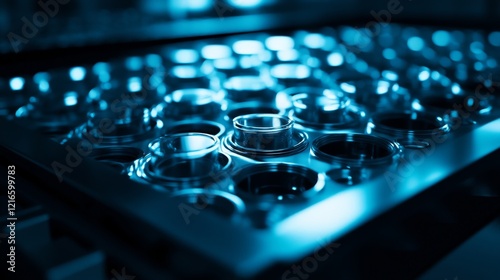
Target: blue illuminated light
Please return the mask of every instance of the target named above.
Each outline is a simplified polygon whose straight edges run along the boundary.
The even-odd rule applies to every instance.
[[[108,102],[107,102],[103,100],[99,100],[98,105],[98,109],[103,111],[108,109],[109,105],[108,107]]]
[[[128,79],[127,87],[129,92],[137,92],[141,90],[142,89],[141,80],[139,77],[133,77]]]
[[[453,94],[459,94],[462,90],[459,84],[454,83],[451,88]]]
[[[330,66],[334,66],[334,67],[342,65],[344,63],[344,59],[343,55],[337,52],[336,52],[329,54],[327,58],[327,61]]]
[[[345,62],[349,64],[353,64],[357,59],[356,55],[353,53],[349,52],[347,53],[346,53],[344,58]]]
[[[70,78],[74,81],[81,81],[85,78],[86,74],[86,69],[82,67],[72,67],[69,72]]]
[[[340,86],[341,89],[346,92],[352,94],[356,93],[356,87],[354,85],[347,83],[341,83]]]
[[[395,92],[400,95],[404,95],[405,93],[405,92],[404,88],[402,88],[398,85],[400,84],[395,83],[397,84],[393,84],[391,88],[391,90]]]
[[[476,71],[480,71],[484,70],[485,67],[483,63],[479,61],[478,61],[474,63],[474,68]]]
[[[483,53],[484,46],[481,42],[475,41],[470,44],[470,51],[475,54],[477,55]]]
[[[214,67],[218,68],[219,69],[233,69],[237,67],[237,61],[235,58],[231,57],[226,57],[228,58],[223,58],[214,60],[213,63]]]
[[[313,33],[306,35],[304,39],[304,45],[312,49],[319,49],[324,47],[326,43],[326,41],[325,37],[321,34],[316,33]]]
[[[491,57],[487,59],[486,63],[489,68],[496,68],[498,64],[497,63],[496,59]]]
[[[64,102],[65,106],[73,106],[77,104],[78,102],[78,95],[76,92],[72,91],[71,92],[67,92],[64,96]]]
[[[347,225],[361,218],[365,214],[369,205],[366,195],[357,189],[350,189],[349,191],[341,192],[335,195],[291,216],[275,227],[276,234],[282,235],[286,235],[293,239],[296,244],[312,240],[317,243],[317,240],[324,238],[323,236],[327,235],[334,231],[345,230]],[[328,217],[319,217],[315,213],[329,213]],[[341,211],[334,211],[339,208],[345,210]]]
[[[455,50],[451,52],[450,53],[450,57],[453,61],[457,62],[462,60],[463,59],[463,55],[460,51],[456,50]]]
[[[98,76],[100,82],[105,83],[109,81],[111,77],[110,76],[110,67],[109,63],[102,62],[98,62],[93,66],[92,70],[95,75]]]
[[[145,60],[146,66],[154,68],[160,68],[162,65],[162,58],[160,55],[156,54],[149,54],[145,56]]]
[[[258,54],[259,61],[260,60],[264,62],[267,62],[271,61],[273,57],[271,52],[267,50],[265,50]]]
[[[441,74],[437,71],[432,71],[431,76],[432,79],[435,80],[439,80],[441,78]]]
[[[47,80],[43,80],[38,83],[38,87],[41,92],[48,92],[50,90],[50,86],[48,81]]]
[[[294,41],[291,37],[287,36],[270,36],[272,37],[268,37],[265,41],[265,45],[269,50],[276,51],[291,49],[293,49],[295,44],[294,45]]]
[[[452,82],[451,81],[448,77],[444,76],[440,76],[442,77],[439,79],[440,84],[444,87],[448,87],[451,86]]]
[[[125,59],[125,68],[131,71],[137,71],[141,70],[143,66],[143,62],[141,57],[136,56],[130,57],[129,57]]]
[[[496,32],[491,32],[488,36],[488,40],[491,45],[496,47],[500,47],[500,32],[498,31],[494,31]]]
[[[397,81],[399,77],[397,73],[393,71],[389,70],[386,70],[382,72],[382,77],[390,81]]]
[[[318,98],[321,100],[317,101],[322,105],[322,109],[325,111],[335,111],[342,107],[341,106],[341,105],[338,99],[339,98],[332,98],[324,96]]]
[[[226,58],[231,56],[232,52],[229,46],[218,44],[211,44],[213,45],[208,45],[204,46],[201,50],[201,54],[203,58],[211,60]]]
[[[275,99],[276,102],[275,102],[278,109],[283,110],[291,107],[292,105],[292,103],[290,99],[288,94],[285,92],[278,92]]]
[[[425,43],[423,39],[419,37],[414,36],[414,37],[409,38],[407,42],[408,48],[413,51],[422,51],[425,45]]]
[[[188,64],[197,62],[199,58],[199,56],[198,52],[192,49],[178,49],[172,53],[171,58],[173,62],[183,64]]]
[[[390,48],[386,48],[385,50],[384,48],[382,55],[383,53],[384,58],[388,60],[392,60],[395,59],[397,54],[396,53],[394,49]]]
[[[50,79],[50,75],[46,72],[37,72],[33,77],[33,81],[38,84],[39,83],[42,81],[49,81]]]
[[[277,56],[277,58],[281,61],[296,61],[298,60],[300,56],[299,52],[295,49],[288,49],[286,50],[282,50],[278,51]]]
[[[99,99],[101,94],[99,89],[95,88],[90,90],[88,95],[89,99],[93,100],[97,100]]]
[[[432,36],[432,40],[435,45],[438,46],[443,47],[449,45],[451,38],[449,32],[441,30],[437,30],[439,31],[434,32]]]
[[[273,77],[287,79],[285,78],[302,79],[308,78],[311,74],[311,72],[310,68],[304,65],[296,64],[282,64],[274,66],[271,70],[271,73]]]
[[[163,83],[161,83],[161,85],[160,83],[156,89],[158,95],[165,95],[167,92],[167,88],[165,84]]]
[[[240,58],[239,63],[242,68],[246,69],[259,66],[263,63],[262,62],[259,58],[260,57],[253,55],[255,56],[245,56]]]
[[[302,102],[304,101],[302,100],[307,99],[308,95],[304,93],[300,93],[302,94],[298,94],[294,95],[294,99],[295,97],[296,101],[294,101],[294,107],[297,109],[306,109],[307,107],[307,105]]]
[[[315,57],[308,57],[306,60],[305,64],[313,68],[318,68],[321,64],[321,60]]]
[[[109,72],[110,70],[110,65],[108,63],[104,62],[97,62],[92,68],[94,74],[98,75],[99,73],[104,71]]]
[[[349,44],[354,44],[355,40],[359,35],[360,37],[360,31],[351,27],[346,27],[341,33],[341,39],[344,41]]]
[[[361,60],[357,60],[353,65],[354,69],[355,69],[360,72],[363,73],[367,72],[369,68],[369,66],[365,61]]]
[[[175,77],[182,78],[192,78],[196,77],[198,72],[196,67],[187,65],[185,66],[176,66],[172,68],[172,72]]]
[[[189,103],[193,105],[202,105],[210,103],[213,99],[213,92],[209,90],[202,89],[196,88],[190,88],[192,89],[178,90],[174,91],[172,94],[168,95],[163,99],[169,102],[169,100],[177,103],[181,102],[185,103]]]
[[[163,121],[159,120],[157,120],[156,127],[160,129],[164,127],[164,125]]]
[[[24,87],[25,82],[24,78],[20,77],[15,77],[11,79],[10,80],[10,85],[11,89],[15,91],[22,90]]]
[[[425,70],[421,71],[418,75],[418,79],[421,81],[424,81],[429,79],[430,78],[430,74],[429,71]]]
[[[388,92],[390,88],[390,83],[386,81],[380,81],[377,83],[377,87],[376,92],[378,94],[384,94]]]
[[[420,103],[419,100],[414,100],[412,103],[412,109],[416,110],[417,111],[422,111],[423,109],[423,108]]]
[[[230,3],[234,6],[245,8],[249,8],[256,7],[260,6],[262,4],[263,0],[229,0]]]
[[[197,11],[209,9],[212,3],[212,1],[210,0],[183,0],[182,3],[182,5],[188,9]]]
[[[233,49],[235,53],[242,55],[252,55],[260,53],[264,48],[264,44],[259,41],[255,40],[238,40],[240,41],[236,41],[233,45]]]

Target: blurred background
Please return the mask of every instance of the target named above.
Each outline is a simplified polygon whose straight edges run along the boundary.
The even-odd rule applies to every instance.
[[[493,0],[470,1],[466,0],[446,0],[442,1],[420,0],[382,1],[360,0],[343,1],[335,0],[148,0],[141,1],[133,0],[88,1],[54,0],[26,1],[7,0],[0,3],[0,31],[4,36],[0,43],[0,51],[3,55],[25,51],[87,46],[129,42],[150,42],[160,40],[281,28],[294,28],[325,24],[365,24],[373,20],[383,21],[387,18],[378,12],[392,8],[396,12],[391,14],[390,21],[471,27],[490,29],[497,27],[500,14],[500,2]]]

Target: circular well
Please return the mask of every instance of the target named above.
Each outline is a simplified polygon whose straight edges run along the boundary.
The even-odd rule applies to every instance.
[[[220,112],[222,105],[218,102],[220,98],[220,94],[212,90],[203,88],[187,88],[185,89],[178,89],[167,95],[164,97],[165,107],[162,111],[163,116],[173,118],[178,120],[196,116],[212,119],[216,118]]]
[[[346,109],[349,105],[349,99],[337,95],[332,91],[324,89],[316,89],[312,88],[295,92],[292,97],[292,101],[295,117],[303,121],[310,123],[341,123],[346,121]]]
[[[230,217],[238,213],[244,212],[245,208],[243,201],[236,196],[229,193],[217,190],[207,189],[188,189],[179,191],[173,193],[172,196],[178,198],[183,202],[197,209],[205,209],[210,210],[225,217]]]
[[[133,147],[103,147],[101,148],[94,148],[89,156],[94,159],[101,162],[117,167],[122,168],[127,164],[131,163],[144,155],[144,153],[141,149]]]
[[[207,121],[202,121],[196,122],[189,121],[185,122],[180,122],[175,124],[171,127],[167,129],[166,134],[193,133],[202,133],[211,135],[219,137],[225,132],[225,127],[219,123]]]
[[[234,135],[235,143],[243,147],[260,150],[273,150],[290,148],[293,134],[293,120],[286,116],[274,114],[251,114],[247,115],[239,116],[233,119]]]
[[[148,147],[153,155],[160,157],[177,157],[187,159],[192,159],[215,153],[219,147],[219,139],[212,135],[201,133],[180,133],[167,136],[161,137],[151,142]]]
[[[232,158],[223,153],[218,153],[216,161],[209,161],[205,159],[191,161],[168,158],[162,160],[153,165],[151,154],[147,155],[140,161],[131,174],[139,179],[155,185],[165,187],[172,190],[181,189],[206,188],[213,187],[217,189],[223,188],[227,188],[229,183],[229,172],[232,167]]]
[[[391,163],[397,155],[401,152],[401,148],[399,144],[390,140],[372,135],[356,134],[333,134],[331,135],[325,135],[318,138],[313,142],[312,150],[315,156],[322,160],[336,162],[348,166],[366,166],[381,165]]]
[[[392,112],[388,113],[379,113],[373,115],[368,126],[370,134],[372,132],[386,134],[401,140],[408,139],[412,139],[416,136],[425,137],[447,133],[450,131],[448,124],[439,116],[430,113],[420,112]]]
[[[253,114],[279,114],[280,110],[277,109],[272,107],[260,104],[256,104],[255,106],[247,107],[236,108],[228,112],[227,115],[228,119],[231,121],[235,118],[239,116]]]
[[[292,199],[300,197],[307,197],[320,191],[324,186],[324,177],[311,169],[300,165],[279,163],[265,163],[248,166],[243,168],[233,176],[237,192],[243,193],[251,197],[272,196],[279,200],[288,199]]]

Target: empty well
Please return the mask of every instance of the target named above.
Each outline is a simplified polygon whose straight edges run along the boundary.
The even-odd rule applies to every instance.
[[[229,193],[217,190],[205,189],[188,189],[174,192],[172,196],[179,199],[184,203],[200,211],[205,210],[214,212],[225,217],[230,217],[245,210],[244,204],[242,200],[236,196]]]
[[[275,197],[279,200],[286,199],[291,199],[297,197],[305,197],[315,193],[322,189],[324,185],[324,179],[316,172],[306,167],[292,164],[276,163],[265,163],[256,165],[248,166],[242,169],[233,177],[237,191],[244,193],[251,196],[257,196],[270,195]]]
[[[357,134],[333,134],[319,137],[313,143],[312,150],[315,156],[322,160],[334,162],[349,166],[364,166],[377,165],[391,163],[395,157],[401,152],[401,148],[396,142],[383,138],[371,135]]]

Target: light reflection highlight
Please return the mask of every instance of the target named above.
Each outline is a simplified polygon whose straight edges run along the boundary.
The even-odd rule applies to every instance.
[[[15,78],[11,78],[9,84],[12,90],[14,91],[18,91],[23,89],[25,84],[25,79],[21,77],[13,77]]]

